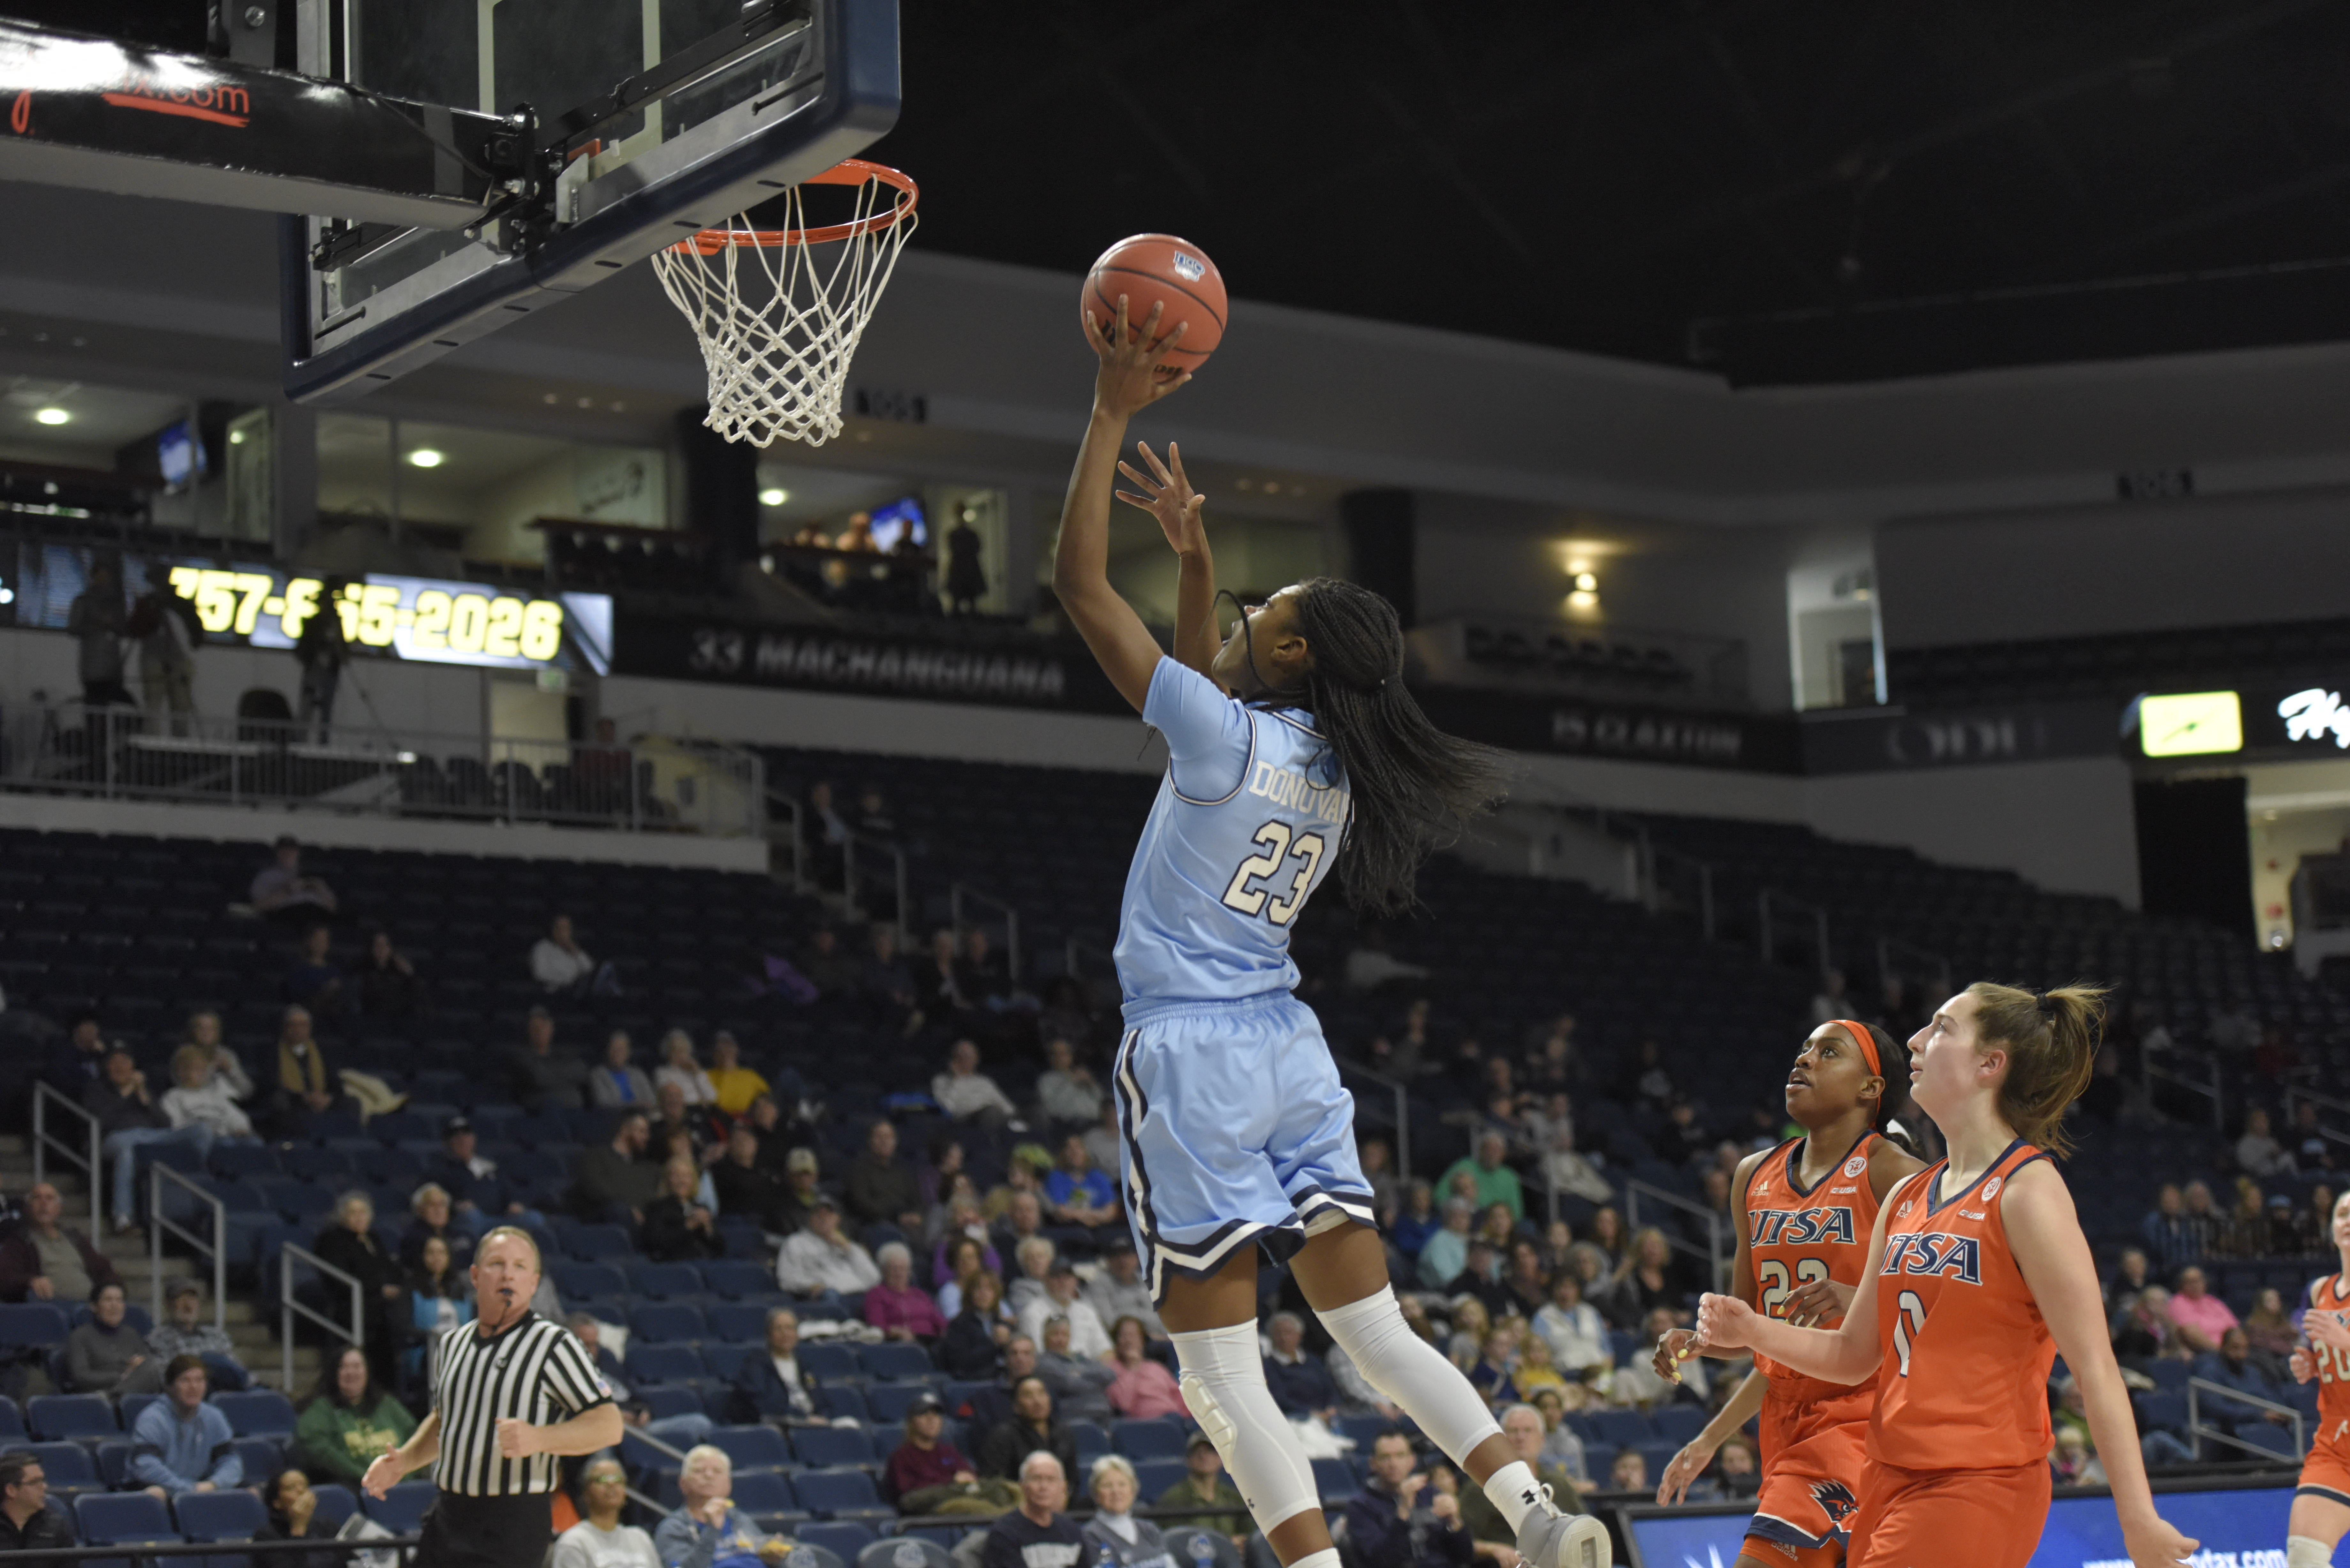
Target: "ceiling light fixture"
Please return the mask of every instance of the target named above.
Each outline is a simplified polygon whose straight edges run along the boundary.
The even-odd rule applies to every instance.
[[[55,407],[46,407],[35,411],[34,418],[36,422],[45,426],[61,426],[69,422],[73,416],[65,409]]]
[[[771,487],[760,491],[759,499],[762,506],[775,507],[785,504],[790,498],[788,491],[778,487]]]
[[[427,448],[420,448],[412,451],[407,454],[407,461],[413,466],[422,469],[432,469],[441,466],[445,461],[444,454],[437,450]]]
[[[1587,570],[1576,572],[1573,580],[1575,589],[1583,593],[1596,593],[1598,584],[1595,574]]]

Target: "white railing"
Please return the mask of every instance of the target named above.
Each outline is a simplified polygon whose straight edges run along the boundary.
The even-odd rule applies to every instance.
[[[273,806],[346,814],[538,822],[630,831],[688,831],[724,837],[757,836],[765,831],[764,767],[755,754],[713,742],[649,736],[614,746],[543,738],[412,731],[338,723],[329,729],[285,721],[209,716],[152,717],[135,708],[62,703],[25,710],[0,748],[13,762],[0,778],[0,787],[129,800]]]
[[[1014,987],[1019,985],[1023,974],[1019,909],[1011,903],[960,880],[950,884],[949,895],[951,923],[959,932],[965,927],[964,904],[967,899],[992,908],[1002,915],[1006,929],[1005,950],[1008,971]]]
[[[150,1241],[151,1314],[156,1324],[165,1321],[163,1244],[166,1231],[211,1260],[215,1326],[225,1328],[227,1223],[225,1203],[179,1171],[159,1161],[150,1166]],[[212,1239],[208,1241],[171,1217],[165,1203],[166,1181],[188,1193],[210,1211],[213,1223]]]
[[[1342,1074],[1360,1076],[1388,1092],[1392,1098],[1395,1133],[1395,1173],[1400,1186],[1408,1187],[1411,1180],[1409,1097],[1407,1085],[1401,1081],[1348,1058],[1335,1058]]]
[[[101,1161],[102,1136],[99,1121],[88,1110],[46,1082],[36,1082],[33,1109],[34,1182],[47,1182],[47,1155],[52,1151],[84,1171],[89,1193],[89,1235],[94,1246],[103,1236]],[[81,1121],[87,1138],[87,1148],[78,1148],[48,1130],[48,1106],[53,1103]]]
[[[2286,1417],[2293,1432],[2294,1459],[2308,1453],[2303,1414],[2292,1407],[2238,1390],[2209,1379],[2190,1376],[2187,1385],[2189,1434],[2196,1439],[2209,1438],[2266,1458],[2281,1459],[2286,1457],[2239,1438],[2216,1426],[2206,1426],[2202,1421],[2200,1396],[2207,1393],[2240,1406],[2248,1407],[2263,1414]]]
[[[363,1282],[301,1247],[287,1242],[281,1251],[279,1272],[283,1372],[281,1388],[290,1398],[294,1393],[295,1320],[299,1314],[355,1345],[364,1346],[365,1332]],[[325,1278],[342,1282],[349,1287],[351,1317],[348,1327],[296,1300],[293,1264],[297,1262],[309,1266]]]
[[[1734,1256],[1734,1240],[1726,1235],[1722,1217],[1706,1207],[1653,1185],[1627,1177],[1622,1183],[1627,1229],[1635,1231],[1640,1227],[1639,1209],[1642,1199],[1699,1218],[1704,1221],[1708,1243],[1701,1248],[1673,1227],[1656,1226],[1672,1248],[1707,1260],[1715,1292],[1727,1291],[1729,1271]]]

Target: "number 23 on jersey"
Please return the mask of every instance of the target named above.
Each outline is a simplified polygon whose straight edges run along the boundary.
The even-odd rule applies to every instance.
[[[1293,835],[1292,827],[1278,820],[1267,820],[1251,837],[1263,852],[1242,860],[1222,895],[1222,904],[1247,917],[1262,914],[1276,927],[1286,927],[1305,905],[1326,847],[1322,835],[1312,832]],[[1285,860],[1299,863],[1282,897],[1272,895]]]

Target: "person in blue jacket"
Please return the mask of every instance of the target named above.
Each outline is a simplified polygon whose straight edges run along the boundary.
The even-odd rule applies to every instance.
[[[166,1501],[189,1492],[211,1491],[237,1487],[244,1480],[242,1462],[234,1447],[234,1433],[226,1417],[205,1401],[210,1376],[201,1356],[183,1353],[166,1365],[164,1378],[167,1397],[148,1406],[133,1423],[130,1475],[150,1493]]]

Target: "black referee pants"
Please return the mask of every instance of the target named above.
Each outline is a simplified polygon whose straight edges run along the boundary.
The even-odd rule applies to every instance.
[[[476,1498],[441,1491],[423,1519],[415,1568],[538,1568],[551,1542],[551,1493]]]

